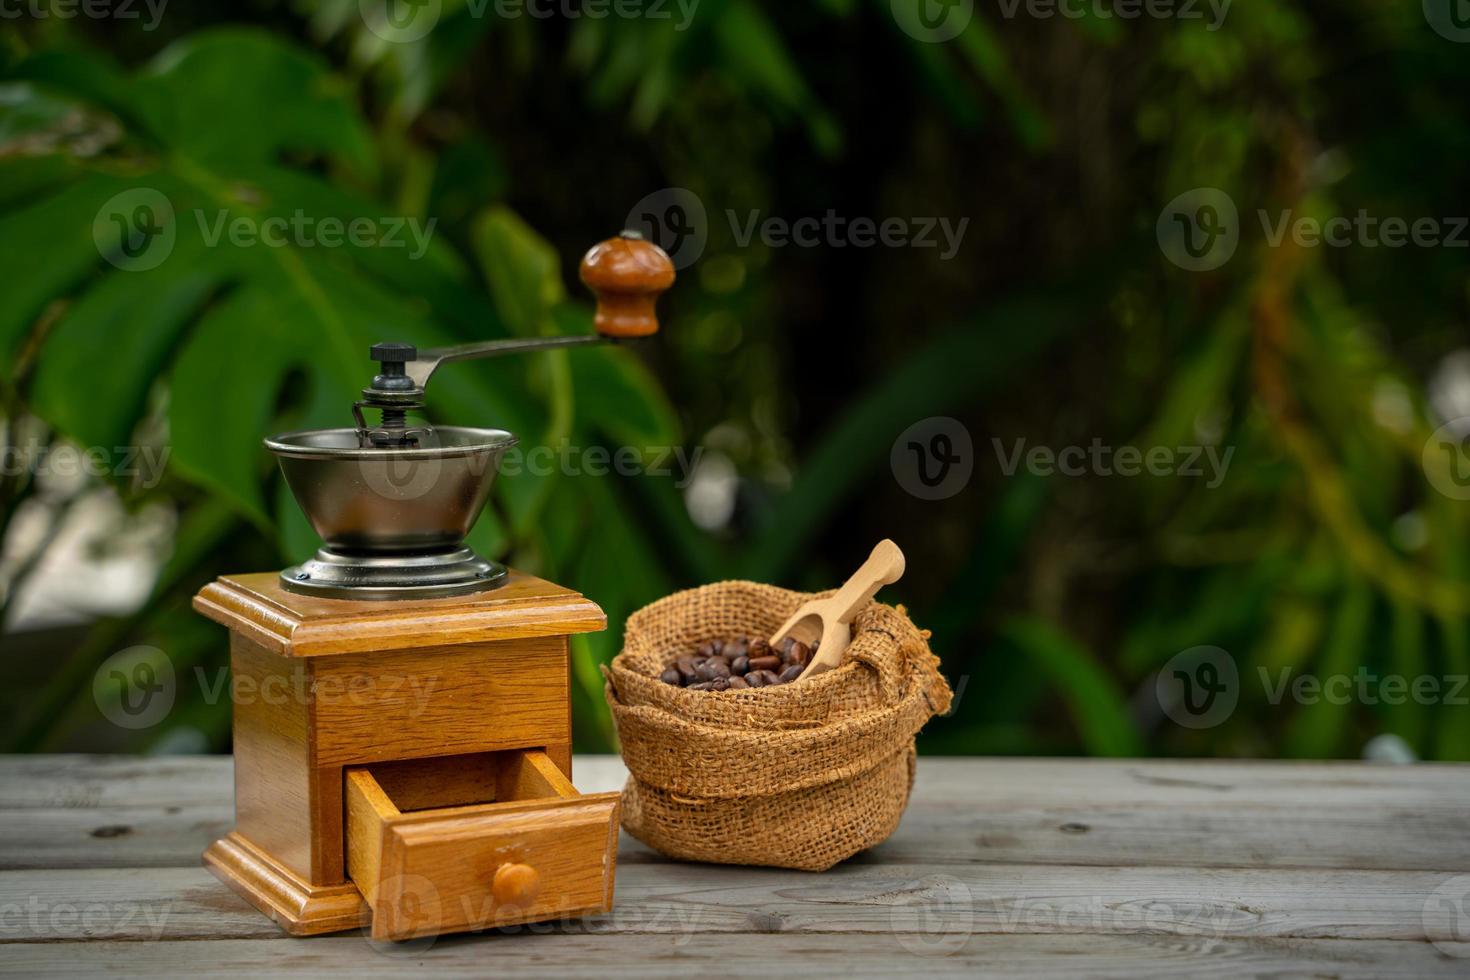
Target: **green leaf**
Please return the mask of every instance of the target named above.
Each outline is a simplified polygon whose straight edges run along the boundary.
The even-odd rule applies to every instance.
[[[971,17],[963,30],[953,41],[971,65],[1002,99],[1010,116],[1013,128],[1025,145],[1038,150],[1051,142],[1050,128],[1044,115],[1036,108],[1011,69],[1004,47],[996,37],[982,17]]]
[[[1425,648],[1425,614],[1418,608],[1398,598],[1390,601],[1390,656],[1391,674],[1403,678],[1408,690],[1400,704],[1393,704],[1384,698],[1385,729],[1401,736],[1422,758],[1428,754],[1428,712],[1426,706],[1416,701],[1411,690],[1416,680],[1428,674],[1428,659]]]
[[[211,312],[195,328],[173,367],[170,413],[170,425],[174,449],[173,463],[194,481],[211,489],[263,529],[272,526],[261,488],[264,467],[260,439],[269,432],[280,385],[292,362],[304,353],[282,336],[275,327],[294,318],[269,291],[246,287]]]
[[[837,421],[806,456],[790,494],[781,501],[775,516],[750,549],[743,576],[759,581],[778,581],[831,513],[871,475],[887,467],[892,441],[913,421],[960,408],[1000,389],[1054,340],[1080,325],[1099,278],[1071,287],[1060,287],[1007,300],[944,332],[887,371],[880,381],[861,393],[837,415]],[[957,363],[968,366],[964,372],[951,369]]]
[[[103,258],[92,238],[92,226],[100,208],[112,196],[131,185],[108,175],[90,174],[24,209],[0,216],[0,249],[6,257],[6,288],[0,291],[0,351],[10,351],[50,301],[64,295],[86,279],[90,272],[103,264]]]
[[[1001,628],[1001,636],[1050,678],[1053,685],[1066,701],[1088,755],[1123,757],[1143,754],[1141,740],[1128,712],[1125,699],[1110,677],[1086,649],[1048,622],[1032,617],[1015,617]]]
[[[170,258],[177,259],[150,270],[110,276],[82,296],[51,331],[45,356],[37,365],[32,394],[32,408],[55,427],[85,445],[108,447],[126,444],[145,408],[148,392],[164,373],[177,339],[221,281],[220,272],[205,263],[204,250],[190,239]]]
[[[841,149],[841,133],[836,123],[821,105],[808,87],[779,33],[758,6],[746,0],[734,0],[713,26],[724,62],[733,76],[772,99],[780,108],[800,115],[808,123],[808,131],[815,145],[830,156]]]
[[[634,350],[623,347],[601,346],[568,352],[568,359],[576,401],[577,424],[580,431],[601,433],[615,444],[643,450],[666,449],[680,440],[680,428],[676,412],[658,382]],[[557,332],[564,334],[590,334],[593,329],[590,309],[578,304],[564,304],[552,312]]]
[[[136,127],[142,122],[133,81],[111,59],[93,52],[63,49],[41,51],[18,64],[12,73],[15,77],[29,80],[48,92],[69,95],[84,104],[108,111],[129,125]]]
[[[925,626],[934,633],[936,645],[954,641],[988,609],[986,601],[1022,559],[1026,541],[1052,495],[1051,480],[1022,470],[1006,486],[999,501],[992,508],[978,537],[987,546],[973,549],[968,561],[948,582],[944,596],[933,614],[924,618]]]
[[[524,336],[542,333],[551,309],[565,300],[558,255],[548,243],[507,207],[495,207],[488,210],[475,222],[474,247],[500,316],[513,333]]]
[[[135,96],[155,134],[176,151],[210,167],[273,163],[286,152],[313,152],[349,165],[366,178],[376,174],[376,162],[367,130],[357,114],[348,82],[332,73],[323,58],[265,31],[228,28],[194,34],[164,50],[135,84]]]
[[[1363,664],[1373,606],[1373,592],[1362,579],[1353,578],[1347,585],[1333,616],[1324,651],[1316,666],[1316,677],[1325,685],[1333,677],[1352,676],[1358,665]],[[1340,751],[1355,698],[1328,697],[1325,687],[1315,701],[1302,705],[1290,723],[1284,741],[1285,753],[1299,758],[1330,758]]]

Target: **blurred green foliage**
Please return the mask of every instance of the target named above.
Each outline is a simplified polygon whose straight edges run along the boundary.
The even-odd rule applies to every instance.
[[[372,340],[443,341],[588,330],[589,306],[566,288],[582,248],[620,226],[634,201],[663,187],[687,187],[709,208],[708,246],[664,302],[666,332],[654,346],[462,365],[435,378],[435,418],[512,428],[527,445],[696,446],[729,462],[740,482],[730,522],[696,527],[669,479],[506,477],[472,539],[481,550],[585,591],[609,612],[609,631],[573,643],[578,748],[611,747],[597,666],[614,654],[625,615],[674,588],[734,576],[818,589],[836,582],[883,535],[906,547],[910,573],[892,592],[933,635],[959,705],[923,735],[928,752],[1352,756],[1375,734],[1396,733],[1427,758],[1470,758],[1470,709],[1450,704],[1271,703],[1258,672],[1470,674],[1465,505],[1430,488],[1420,453],[1447,410],[1429,403],[1428,382],[1465,341],[1468,272],[1464,250],[1271,247],[1253,233],[1254,214],[1447,216],[1470,214],[1466,50],[1429,30],[1416,4],[1239,3],[1217,31],[1194,22],[1006,18],[982,6],[953,41],[927,44],[898,28],[889,0],[781,4],[703,0],[683,30],[674,20],[480,17],[466,0],[445,0],[436,29],[415,42],[389,42],[367,27],[358,0],[170,6],[156,29],[48,18],[6,33],[0,61],[0,341],[6,438],[96,446],[166,444],[172,451],[163,483],[112,482],[132,512],[161,503],[178,516],[169,557],[149,600],[133,614],[103,621],[11,692],[3,749],[158,748],[180,727],[228,747],[228,706],[189,683],[165,726],[133,734],[98,725],[91,675],[111,652],[140,642],[163,648],[181,673],[224,663],[221,634],[188,610],[188,596],[216,573],[274,568],[307,555],[315,542],[258,441],[270,431],[343,424]],[[916,249],[800,249],[739,242],[722,216],[755,208],[768,215],[943,216],[971,221],[956,259]],[[1219,446],[1234,449],[1227,480],[1005,475],[995,451],[1022,438],[1035,445]],[[260,248],[211,243],[193,213],[413,220],[437,222],[425,255],[370,246]],[[1220,187],[1241,207],[1241,252],[1213,273],[1184,273],[1161,256],[1153,226],[1165,202],[1194,187]],[[1231,651],[1245,680],[1239,709],[1219,727],[1189,731],[1159,715],[1152,677],[1174,654],[1204,644]],[[976,439],[976,474],[963,494],[933,503],[906,496],[888,469],[895,436],[935,414],[961,418]],[[110,198],[141,186],[162,192],[175,210],[177,242],[157,268],[130,272],[103,261],[122,233],[95,219]],[[24,472],[0,476],[0,532],[46,489]],[[46,538],[9,576],[7,603],[35,568]],[[55,528],[68,502],[45,499]]]

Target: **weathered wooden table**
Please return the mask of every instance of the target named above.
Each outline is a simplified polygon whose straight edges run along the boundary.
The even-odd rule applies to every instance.
[[[610,915],[402,945],[374,944],[358,932],[305,939],[289,938],[199,866],[199,854],[232,820],[229,758],[33,757],[0,757],[0,971],[9,974],[325,974],[628,975],[982,974],[1175,975],[1470,976],[1470,766],[922,759],[915,796],[898,832],[887,843],[824,874],[685,864],[666,860],[625,835],[621,843],[614,910]],[[589,792],[620,787],[624,772],[616,759],[588,757],[576,761],[577,786]]]

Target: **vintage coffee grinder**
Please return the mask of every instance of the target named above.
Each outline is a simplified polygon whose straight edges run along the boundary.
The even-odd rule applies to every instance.
[[[236,828],[206,849],[203,863],[291,934],[307,935],[369,925],[374,938],[400,939],[602,911],[611,906],[619,819],[619,794],[580,795],[572,785],[568,636],[605,628],[602,609],[576,592],[484,559],[462,543],[489,495],[499,460],[517,438],[502,430],[419,424],[411,420],[436,369],[449,361],[593,344],[655,333],[654,299],[674,282],[673,266],[661,249],[628,231],[589,250],[580,273],[597,298],[596,335],[497,341],[421,351],[389,342],[370,349],[379,371],[353,408],[355,427],[295,433],[265,440],[323,545],[312,559],[282,572],[223,576],[195,596],[194,609],[229,628],[234,690]]]

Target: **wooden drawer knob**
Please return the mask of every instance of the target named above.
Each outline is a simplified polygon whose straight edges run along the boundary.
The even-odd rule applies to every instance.
[[[659,246],[644,240],[636,231],[625,231],[617,237],[601,242],[588,251],[580,266],[580,277],[596,296],[597,304],[593,326],[600,335],[616,338],[648,336],[658,331],[655,307],[656,298],[674,283],[675,270],[671,260]]]
[[[495,901],[502,905],[527,905],[534,900],[540,888],[540,877],[536,869],[526,864],[508,863],[500,866],[495,873],[491,890]]]

